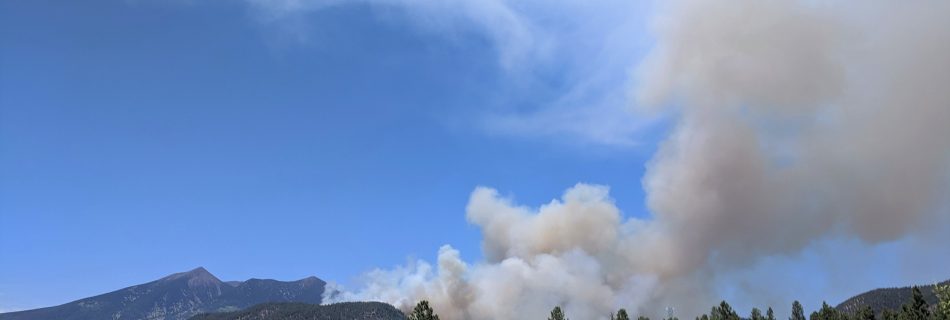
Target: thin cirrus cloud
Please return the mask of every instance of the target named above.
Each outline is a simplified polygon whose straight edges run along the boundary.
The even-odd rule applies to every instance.
[[[347,5],[361,5],[400,13],[407,23],[422,31],[452,37],[461,33],[475,34],[489,40],[497,54],[497,62],[507,79],[521,85],[538,82],[539,74],[557,74],[562,82],[553,96],[529,102],[529,106],[518,109],[511,107],[485,107],[477,113],[473,125],[489,134],[532,139],[551,139],[577,145],[590,145],[617,148],[633,147],[642,144],[640,134],[654,125],[661,117],[654,114],[638,113],[631,103],[634,70],[648,43],[643,18],[651,4],[645,1],[522,1],[490,0],[486,1],[382,0],[339,1],[334,0],[246,0],[263,22],[279,25],[305,42],[306,15],[320,10]]]

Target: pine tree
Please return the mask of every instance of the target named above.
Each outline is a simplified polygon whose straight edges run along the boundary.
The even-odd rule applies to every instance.
[[[833,308],[824,301],[821,308],[817,313],[818,319],[821,320],[846,320],[843,316],[837,309]]]
[[[789,320],[806,320],[803,308],[799,301],[797,301],[797,300],[793,302],[792,307],[792,314]]]
[[[935,285],[933,290],[938,299],[936,308],[935,309],[935,318],[938,320],[950,320],[950,284],[941,286]]]
[[[649,317],[641,316],[640,316],[636,319],[639,320],[650,320]]]
[[[750,319],[751,320],[765,320],[765,319],[762,315],[761,311],[759,309],[754,307],[751,312]]]
[[[439,317],[429,305],[428,300],[422,300],[417,304],[412,312],[407,316],[407,320],[439,320]]]
[[[616,316],[616,320],[630,320],[627,311],[624,309],[622,308],[618,310]]]
[[[773,310],[770,306],[767,310],[766,315],[766,320],[776,320]]]
[[[914,286],[912,290],[912,300],[902,306],[901,320],[930,320],[930,315],[929,306],[924,299],[919,287]]]
[[[551,312],[550,316],[547,320],[568,320],[564,314],[560,306],[556,306]]]
[[[711,312],[709,316],[710,320],[738,320],[740,319],[738,315],[731,307],[726,301],[722,301],[719,306],[712,307]]]
[[[874,312],[869,306],[865,305],[861,307],[861,309],[854,315],[854,320],[876,320],[876,317]]]
[[[890,309],[884,309],[881,314],[882,320],[898,320],[899,316],[896,312]]]

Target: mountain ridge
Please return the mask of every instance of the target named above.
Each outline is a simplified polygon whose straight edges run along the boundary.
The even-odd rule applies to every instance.
[[[877,288],[855,295],[838,304],[835,308],[840,311],[851,313],[857,312],[861,308],[866,305],[873,310],[875,314],[879,314],[885,309],[889,309],[899,311],[902,305],[911,299],[913,286],[906,286],[904,287]],[[925,300],[931,307],[935,306],[937,298],[933,291],[934,284],[928,285],[918,285]],[[936,283],[936,285],[950,285],[950,279]]]
[[[199,313],[233,311],[268,302],[299,302],[320,304],[326,283],[322,280],[313,276],[294,281],[280,281],[268,279],[249,279],[245,281],[222,281],[202,267],[191,270],[172,274],[153,281],[74,301],[51,307],[4,313],[0,313],[0,320],[21,320],[54,319],[72,320],[103,319],[123,320],[127,319],[172,320],[183,320]]]

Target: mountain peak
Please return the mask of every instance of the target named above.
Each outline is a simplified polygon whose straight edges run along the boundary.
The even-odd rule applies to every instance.
[[[169,275],[160,279],[53,307],[0,314],[1,320],[76,319],[152,319],[181,320],[190,319],[194,314],[227,310],[240,310],[257,304],[269,302],[295,302],[317,304],[321,302],[324,289],[321,281],[313,285],[271,280],[257,280],[250,283],[238,282],[225,283],[221,281],[204,268],[200,267],[194,269]]]
[[[200,266],[196,268],[186,272],[187,274],[198,275],[210,275],[212,274],[203,267]]]
[[[166,281],[172,281],[182,279],[187,279],[189,287],[208,286],[221,285],[223,282],[212,274],[202,267],[198,267],[189,271],[176,273],[160,279]]]
[[[318,285],[322,286],[326,284],[325,283],[324,281],[314,276],[310,276],[296,281],[297,283],[301,283],[305,285]]]

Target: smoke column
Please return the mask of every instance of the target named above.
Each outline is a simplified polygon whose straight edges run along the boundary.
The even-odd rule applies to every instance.
[[[678,118],[674,128],[655,154],[642,181],[648,197],[649,219],[624,219],[604,186],[579,184],[568,189],[559,199],[535,208],[520,206],[489,188],[475,188],[465,211],[468,221],[482,229],[485,261],[467,264],[451,246],[441,247],[435,267],[423,261],[392,270],[377,270],[366,275],[366,286],[353,291],[328,290],[327,301],[378,299],[408,310],[419,299],[428,299],[444,319],[502,319],[543,318],[554,305],[562,305],[573,319],[602,319],[621,306],[636,314],[657,316],[666,305],[677,305],[681,318],[693,317],[718,301],[711,283],[718,273],[750,267],[762,256],[794,255],[818,239],[841,237],[872,245],[938,229],[947,222],[950,179],[950,1],[817,3],[812,1],[667,1],[657,10],[653,26],[656,44],[637,72],[636,105],[645,109],[671,108]]]

